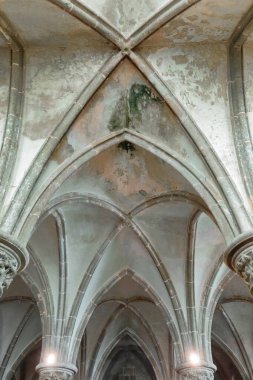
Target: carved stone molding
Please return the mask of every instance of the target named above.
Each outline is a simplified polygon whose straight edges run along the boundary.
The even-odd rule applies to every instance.
[[[20,271],[24,269],[28,263],[29,256],[25,248],[11,238],[5,235],[0,235],[0,298],[3,294],[3,290],[8,288],[16,274]]]
[[[248,286],[252,295],[253,295],[253,234],[247,235],[242,235],[233,242],[228,248],[225,254],[225,261],[229,268],[239,275],[244,281]]]
[[[183,368],[178,371],[181,376],[186,380],[213,380],[214,378],[214,370],[213,368],[201,367],[191,367],[186,368]]]
[[[249,287],[252,294],[253,294],[253,247],[249,249],[244,251],[238,255],[236,260],[235,263],[235,269],[237,273],[241,276]]]
[[[39,380],[72,380],[73,378],[74,373],[73,372],[69,372],[57,370],[51,369],[53,370],[47,370],[40,372]]]
[[[74,376],[77,371],[77,369],[74,365],[68,364],[63,364],[55,364],[49,367],[50,366],[46,366],[43,364],[39,364],[36,369],[39,373],[39,379],[42,380],[73,380]]]
[[[18,269],[18,262],[16,258],[2,250],[0,250],[0,297],[2,296],[3,292],[3,290],[9,287],[9,286],[16,274]]]

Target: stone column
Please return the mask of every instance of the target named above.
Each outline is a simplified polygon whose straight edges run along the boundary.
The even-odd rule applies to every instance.
[[[225,261],[229,268],[239,275],[244,281],[248,286],[252,295],[253,295],[253,235],[242,235],[233,242],[228,248],[225,254]]]
[[[6,235],[0,235],[0,297],[3,295],[3,291],[8,288],[17,273],[23,270],[27,266],[29,259],[28,251],[12,238]]]
[[[214,380],[214,373],[216,369],[215,366],[210,366],[206,367],[203,366],[199,367],[185,367],[178,369],[178,373],[181,375],[183,380]]]
[[[43,364],[39,364],[36,368],[39,374],[39,380],[73,380],[74,376],[77,372],[77,368],[73,365],[69,364],[56,364],[48,366],[47,366]]]

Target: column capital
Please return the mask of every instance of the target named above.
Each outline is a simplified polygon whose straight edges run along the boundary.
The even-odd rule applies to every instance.
[[[77,374],[77,367],[71,364],[65,363],[56,363],[50,366],[46,364],[42,363],[36,367],[36,369],[39,374],[39,380],[72,380],[76,372]]]
[[[225,261],[229,268],[239,275],[244,281],[248,286],[252,295],[253,295],[253,233],[246,233],[248,234],[243,234],[236,238],[232,243],[227,249],[225,253]]]
[[[25,247],[16,241],[11,237],[0,232],[0,297],[2,296],[4,289],[8,288],[16,274],[24,269],[27,265],[29,261],[29,255]]]
[[[187,380],[214,380],[214,373],[216,369],[217,368],[213,365],[208,365],[210,366],[197,366],[199,367],[188,366],[179,368],[177,371],[181,376]]]

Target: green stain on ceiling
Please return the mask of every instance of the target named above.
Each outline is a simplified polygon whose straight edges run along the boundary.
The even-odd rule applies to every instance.
[[[162,103],[161,99],[153,94],[150,88],[145,85],[141,84],[135,84],[131,86],[130,90],[125,91],[118,101],[110,119],[108,127],[109,131],[115,131],[126,128],[134,128],[134,121],[136,117],[141,120],[143,110],[148,108],[151,104],[156,103]]]
[[[128,111],[127,98],[126,94],[123,94],[120,98],[116,105],[115,110],[114,110],[110,120],[109,123],[108,129],[111,131],[116,131],[125,128],[128,123],[127,119],[128,115]]]
[[[160,103],[161,101],[157,96],[153,95],[153,94],[150,88],[149,89],[146,85],[140,84],[133,84],[129,92],[128,103],[129,101],[129,110],[131,115],[136,115],[136,114],[140,116],[143,109],[147,108],[150,104],[154,102],[158,102]]]

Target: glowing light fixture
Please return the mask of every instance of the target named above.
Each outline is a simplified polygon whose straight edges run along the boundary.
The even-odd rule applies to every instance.
[[[189,360],[192,365],[195,366],[199,365],[200,363],[200,358],[199,354],[195,352],[191,352],[189,356]]]
[[[56,361],[56,355],[52,353],[48,355],[46,359],[47,364],[51,365],[49,364],[54,364]]]

